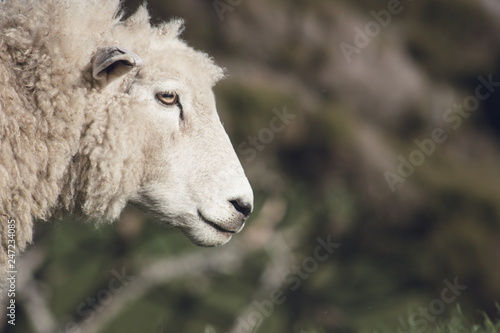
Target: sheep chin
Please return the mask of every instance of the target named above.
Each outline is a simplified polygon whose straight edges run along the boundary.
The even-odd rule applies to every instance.
[[[229,242],[232,237],[234,233],[232,232],[226,231],[216,225],[212,223],[207,223],[201,220],[199,220],[189,226],[183,226],[179,227],[188,238],[191,242],[198,246],[207,247],[215,247],[223,245]]]

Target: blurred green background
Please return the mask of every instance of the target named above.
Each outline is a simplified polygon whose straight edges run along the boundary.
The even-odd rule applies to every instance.
[[[153,23],[179,16],[187,21],[183,37],[191,45],[210,54],[220,66],[227,68],[228,77],[215,87],[219,113],[252,184],[255,196],[255,210],[245,229],[224,247],[212,249],[194,247],[180,232],[141,219],[136,211],[127,212],[122,222],[98,227],[73,220],[39,223],[34,244],[23,256],[22,293],[18,298],[17,326],[0,324],[0,332],[74,332],[206,332],[410,332],[425,332],[437,323],[446,322],[458,306],[469,321],[481,322],[484,314],[499,316],[495,305],[500,299],[500,94],[495,90],[500,88],[500,2],[494,0],[342,1],[148,0]],[[460,104],[471,100],[483,79],[492,82],[479,90],[488,96],[471,113],[460,111]],[[323,241],[337,244],[323,262],[314,256]],[[411,176],[397,173],[402,159],[415,164]],[[276,114],[289,114],[279,131],[273,126]],[[441,143],[429,143],[438,128],[448,138]],[[128,13],[133,12],[141,1],[124,1]],[[414,140],[428,143],[422,150]],[[451,291],[449,283],[460,286]],[[392,190],[386,176],[394,182]]]

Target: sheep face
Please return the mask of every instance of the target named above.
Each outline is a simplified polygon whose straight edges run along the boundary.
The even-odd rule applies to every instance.
[[[204,246],[215,246],[227,243],[233,234],[240,231],[252,209],[253,195],[251,188],[229,139],[218,117],[212,87],[221,72],[205,55],[194,51],[185,45],[176,49],[170,46],[167,58],[164,52],[157,52],[157,58],[152,56],[139,60],[141,56],[123,49],[126,65],[133,67],[136,62],[141,64],[140,68],[124,75],[133,76],[126,88],[141,119],[138,123],[144,136],[142,152],[146,162],[138,191],[130,198],[129,202],[136,205],[162,222],[179,228],[196,244]],[[93,64],[95,68],[100,64]]]

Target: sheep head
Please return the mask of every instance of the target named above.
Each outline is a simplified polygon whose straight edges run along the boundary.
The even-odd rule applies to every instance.
[[[137,190],[129,195],[127,202],[138,207],[161,222],[180,228],[196,245],[215,246],[226,243],[233,234],[240,231],[252,210],[253,198],[252,190],[234,150],[218,116],[212,87],[222,76],[222,71],[205,54],[195,51],[183,43],[174,39],[165,45],[141,54],[140,50],[129,50],[122,47],[110,46],[99,49],[94,56],[92,62],[93,77],[99,84],[100,89],[104,91],[114,90],[130,99],[134,115],[140,117],[133,124],[143,137],[134,144],[143,146],[139,149],[143,162]]]

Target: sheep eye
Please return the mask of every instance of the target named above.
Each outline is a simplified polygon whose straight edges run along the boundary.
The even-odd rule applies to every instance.
[[[162,93],[157,93],[155,96],[158,101],[165,105],[170,106],[177,104],[179,99],[177,93],[173,92],[160,92]]]

